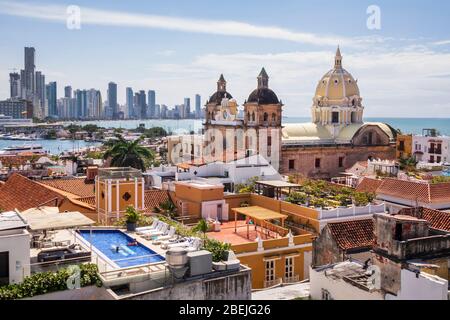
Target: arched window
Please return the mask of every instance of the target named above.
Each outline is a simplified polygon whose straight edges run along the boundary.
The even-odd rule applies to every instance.
[[[268,114],[266,113],[265,112],[263,116],[264,120],[262,121],[267,122],[268,120]]]
[[[248,112],[247,115],[247,121],[250,121],[250,112]]]
[[[272,122],[275,123],[276,123],[276,114],[274,113],[272,113]]]
[[[252,115],[252,121],[254,122],[256,120],[255,116],[255,112],[253,112]]]

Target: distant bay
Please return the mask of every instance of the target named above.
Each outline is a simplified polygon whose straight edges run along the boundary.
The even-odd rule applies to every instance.
[[[192,132],[199,132],[202,128],[202,120],[123,120],[111,121],[107,120],[74,122],[66,122],[67,125],[71,123],[82,125],[91,124],[95,124],[101,127],[110,128],[134,129],[143,123],[147,129],[155,126],[164,127],[167,131],[177,134],[182,134]],[[395,129],[399,129],[404,133],[421,134],[423,128],[430,128],[437,129],[441,135],[445,135],[450,136],[450,118],[392,118],[375,117],[363,119],[367,122],[381,122],[389,124]],[[60,154],[60,152],[77,150],[85,147],[98,145],[83,141],[61,140],[18,141],[0,140],[0,150],[11,145],[38,144],[42,145],[44,149],[53,154]],[[282,123],[301,123],[310,121],[310,117],[284,117]]]
[[[95,124],[102,127],[111,128],[116,128],[133,129],[142,124],[147,128],[158,126],[162,127],[171,132],[193,131],[196,132],[202,128],[202,120],[192,120],[138,120],[98,121],[92,121],[78,122],[81,124]],[[367,122],[381,122],[389,124],[395,129],[399,129],[404,133],[421,134],[423,128],[430,128],[437,129],[441,134],[450,136],[450,118],[403,118],[369,117],[364,119]],[[309,122],[311,118],[307,117],[283,117],[283,123],[296,123]]]

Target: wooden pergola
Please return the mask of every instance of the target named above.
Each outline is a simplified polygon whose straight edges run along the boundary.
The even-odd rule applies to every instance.
[[[298,189],[302,186],[298,184],[295,184],[280,180],[276,180],[278,181],[258,181],[254,184],[256,184],[256,189],[258,194],[260,194],[261,190],[272,190],[274,191],[274,195],[278,201],[280,199],[282,191],[282,189],[288,189],[290,194],[292,189]],[[262,192],[266,194],[268,193],[264,192]]]
[[[273,220],[280,220],[281,227],[283,228],[285,220],[288,216],[269,209],[264,208],[257,206],[253,206],[249,207],[243,207],[230,209],[235,213],[235,233],[237,233],[237,218],[238,214],[244,215],[245,217],[247,228],[247,238],[250,238],[249,231],[250,233],[249,226],[249,220],[252,219],[255,225],[255,231],[259,222],[260,228],[266,222]]]

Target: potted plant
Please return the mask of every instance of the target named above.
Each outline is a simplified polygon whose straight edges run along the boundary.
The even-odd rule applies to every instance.
[[[126,208],[126,219],[127,231],[132,232],[133,232],[136,230],[136,226],[138,222],[140,219],[140,214],[134,207],[130,206]]]

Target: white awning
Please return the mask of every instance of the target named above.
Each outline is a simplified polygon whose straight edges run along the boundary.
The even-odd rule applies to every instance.
[[[59,212],[58,207],[42,207],[38,208],[31,208],[18,214],[28,223],[30,230],[34,231],[49,230],[54,230],[67,229],[88,226],[95,224],[95,222],[79,212]]]

